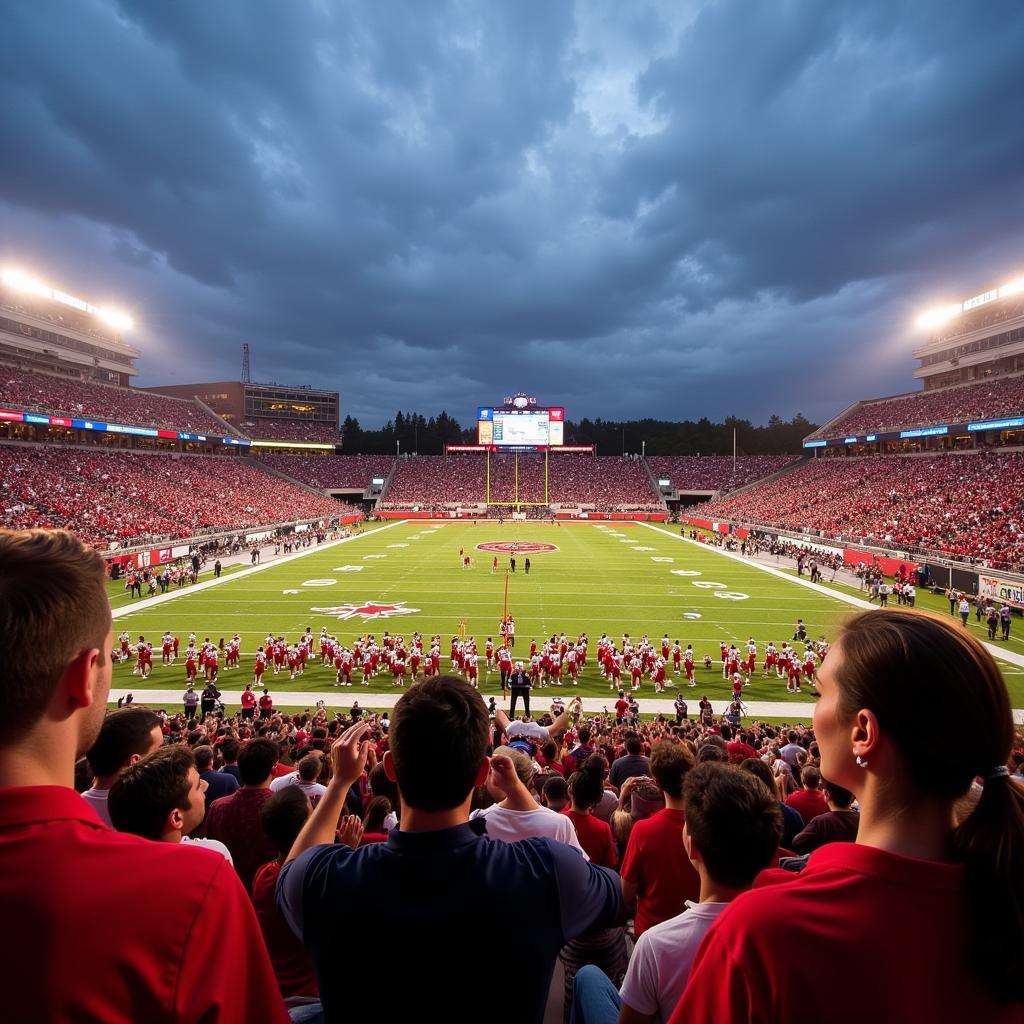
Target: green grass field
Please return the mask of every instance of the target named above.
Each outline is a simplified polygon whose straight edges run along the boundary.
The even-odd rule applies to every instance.
[[[759,646],[759,670],[743,698],[807,703],[808,694],[787,695],[782,681],[759,674],[765,642],[791,639],[796,618],[804,618],[810,638],[831,638],[848,605],[678,538],[678,528],[652,529],[636,524],[566,525],[478,522],[427,523],[407,522],[362,536],[247,575],[231,574],[223,582],[204,590],[189,590],[160,606],[120,612],[114,630],[146,635],[157,647],[153,674],[144,684],[127,665],[115,666],[114,686],[131,687],[139,700],[145,688],[175,688],[184,684],[184,667],[160,665],[158,639],[166,629],[180,637],[184,648],[189,631],[216,641],[237,631],[242,635],[242,670],[220,672],[221,687],[239,688],[252,677],[253,654],[268,632],[296,639],[308,625],[318,635],[322,624],[346,643],[365,633],[442,634],[442,670],[447,669],[449,642],[462,620],[482,651],[487,636],[497,638],[504,602],[508,554],[498,553],[500,572],[491,573],[492,552],[477,550],[479,543],[516,542],[554,546],[554,550],[530,552],[531,574],[524,573],[525,551],[517,555],[517,572],[508,578],[508,606],[516,621],[516,657],[527,658],[531,638],[539,641],[555,632],[590,636],[590,657],[578,687],[562,687],[586,696],[609,697],[609,685],[596,670],[596,641],[603,631],[620,642],[623,632],[692,643],[699,662],[705,653],[713,655],[713,669],[697,668],[697,689],[685,692],[724,700],[728,695],[719,660],[719,641],[735,641],[740,648],[753,635]],[[263,677],[281,707],[290,706],[288,691],[332,690],[334,671],[312,663],[295,682],[269,672]],[[1018,668],[1002,665],[1015,707],[1024,705],[1024,676]],[[370,603],[394,606],[390,614],[366,618],[352,610]],[[481,659],[481,689],[486,693],[500,693],[497,672],[488,677]],[[390,677],[380,676],[371,683],[370,692],[390,689]],[[460,547],[475,558],[470,570],[460,568]],[[947,611],[945,604],[929,597],[919,603]],[[638,696],[653,697],[653,685],[646,681]],[[361,687],[343,691],[358,699]]]

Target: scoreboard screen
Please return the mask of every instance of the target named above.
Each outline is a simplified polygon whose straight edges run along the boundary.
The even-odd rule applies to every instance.
[[[478,444],[496,447],[558,447],[564,444],[564,408],[538,408],[518,409],[487,407],[478,407]]]

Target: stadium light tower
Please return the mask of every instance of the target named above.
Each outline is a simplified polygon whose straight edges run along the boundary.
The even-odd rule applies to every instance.
[[[919,315],[916,322],[919,329],[927,330],[939,327],[961,313],[962,309],[961,304],[952,304],[931,309]]]

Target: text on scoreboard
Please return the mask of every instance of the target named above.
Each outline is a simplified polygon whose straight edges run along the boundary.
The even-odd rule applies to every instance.
[[[488,407],[478,407],[478,444],[499,447],[537,447],[562,446],[564,442],[564,408],[532,408],[523,410]]]

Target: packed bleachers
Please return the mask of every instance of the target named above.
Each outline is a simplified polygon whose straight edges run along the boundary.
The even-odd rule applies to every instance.
[[[592,505],[598,510],[611,508],[636,509],[656,509],[663,508],[642,460],[626,457],[611,457],[552,454],[550,458],[550,473],[553,484],[551,501],[567,505],[585,504]]]
[[[733,490],[775,473],[798,461],[800,457],[792,455],[746,455],[737,457],[734,468],[732,456],[656,456],[647,458],[647,462],[655,478],[670,478],[673,487],[683,491],[691,490],[702,491]]]
[[[858,538],[897,548],[924,548],[1000,566],[1019,567],[1024,563],[1024,455],[1008,452],[975,454],[820,459],[807,463],[782,478],[738,495],[694,508],[696,514],[797,530],[807,527],[833,537]]]
[[[369,488],[373,478],[386,478],[394,465],[394,457],[381,455],[315,456],[276,454],[258,456],[260,462],[305,484],[320,489]]]
[[[839,419],[820,428],[813,436],[824,437],[885,431],[902,428],[993,419],[1024,413],[1024,374],[986,380],[962,386],[862,402]]]
[[[385,493],[386,500],[378,507],[396,509],[415,506],[428,508],[447,504],[484,502],[486,497],[486,466],[484,456],[474,453],[446,456],[410,456],[399,459],[392,482]]]
[[[0,406],[18,411],[38,411],[72,418],[77,417],[124,424],[154,427],[220,436],[228,432],[225,424],[192,401],[173,398],[139,390],[105,385],[95,381],[83,382],[64,377],[18,369],[7,365],[0,365]]]
[[[309,422],[274,419],[245,420],[240,427],[249,437],[257,439],[299,441],[323,443],[341,443],[341,435],[336,424],[309,421]]]
[[[548,503],[572,506],[585,505],[600,509],[658,510],[663,508],[642,462],[632,458],[584,456],[552,453],[549,457]],[[392,482],[380,507],[384,509],[400,509],[412,506],[431,507],[461,503],[483,503],[487,498],[486,458],[477,452],[447,456],[419,456],[400,459]],[[543,501],[544,489],[544,465],[542,456],[527,455],[519,457],[519,501]],[[491,501],[512,501],[515,493],[515,465],[513,457],[503,455],[491,457]]]
[[[237,460],[207,456],[170,457],[164,455],[42,446],[0,446],[0,525],[11,528],[72,528],[82,539],[99,547],[159,538],[183,539],[214,528],[248,528],[258,525],[354,513],[357,509],[316,495]]]

